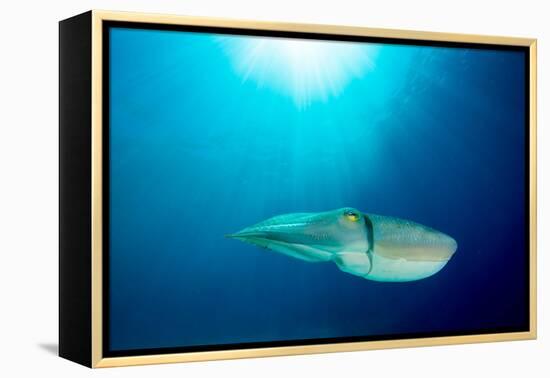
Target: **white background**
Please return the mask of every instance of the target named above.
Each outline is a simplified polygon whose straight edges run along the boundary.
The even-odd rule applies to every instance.
[[[550,158],[548,122],[550,55],[546,45],[550,38],[549,11],[544,9],[546,1],[497,1],[357,0],[317,1],[281,0],[255,1],[237,0],[215,1],[211,0],[43,1],[19,1],[3,2],[0,39],[0,95],[0,248],[2,259],[0,265],[0,375],[4,377],[33,376],[133,376],[192,377],[196,376],[263,377],[319,376],[324,377],[462,377],[466,376],[549,377],[550,353],[547,302],[549,279],[548,257],[550,222],[550,206],[547,195],[550,171],[546,168]],[[514,342],[301,356],[109,369],[92,371],[55,356],[57,346],[58,150],[58,21],[93,8],[284,21],[325,23],[420,30],[535,37],[539,39],[539,138],[539,249],[539,337],[537,341]]]

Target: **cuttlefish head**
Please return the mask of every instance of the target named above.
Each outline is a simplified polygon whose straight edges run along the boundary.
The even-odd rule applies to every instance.
[[[270,249],[309,261],[329,261],[332,255],[339,252],[366,251],[368,247],[367,231],[364,215],[356,209],[348,207],[330,211],[317,213],[289,213],[270,218],[226,237],[235,238],[262,247]]]

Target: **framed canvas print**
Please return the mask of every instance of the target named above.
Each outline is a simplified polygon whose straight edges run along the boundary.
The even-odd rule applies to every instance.
[[[536,176],[536,41],[531,39],[479,36],[318,25],[308,25],[92,11],[60,22],[60,356],[90,367],[97,367],[478,342],[529,339],[536,337]]]

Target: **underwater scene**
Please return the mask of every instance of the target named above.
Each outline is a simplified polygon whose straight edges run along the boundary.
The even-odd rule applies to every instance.
[[[526,58],[524,50],[486,46],[439,46],[236,35],[207,32],[110,27],[109,32],[109,136],[109,208],[107,348],[111,352],[172,349],[204,350],[219,348],[455,335],[526,330],[528,325],[527,173],[526,102]]]

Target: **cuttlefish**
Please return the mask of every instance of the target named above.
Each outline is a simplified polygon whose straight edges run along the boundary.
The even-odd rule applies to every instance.
[[[393,217],[363,213],[353,208],[342,208],[337,210],[315,213],[292,213],[275,216],[237,232],[226,236],[309,262],[334,262],[340,270],[369,280],[389,282],[404,282],[418,280],[431,276],[440,271],[452,257],[457,248],[457,242],[451,237],[434,229],[414,222]]]

